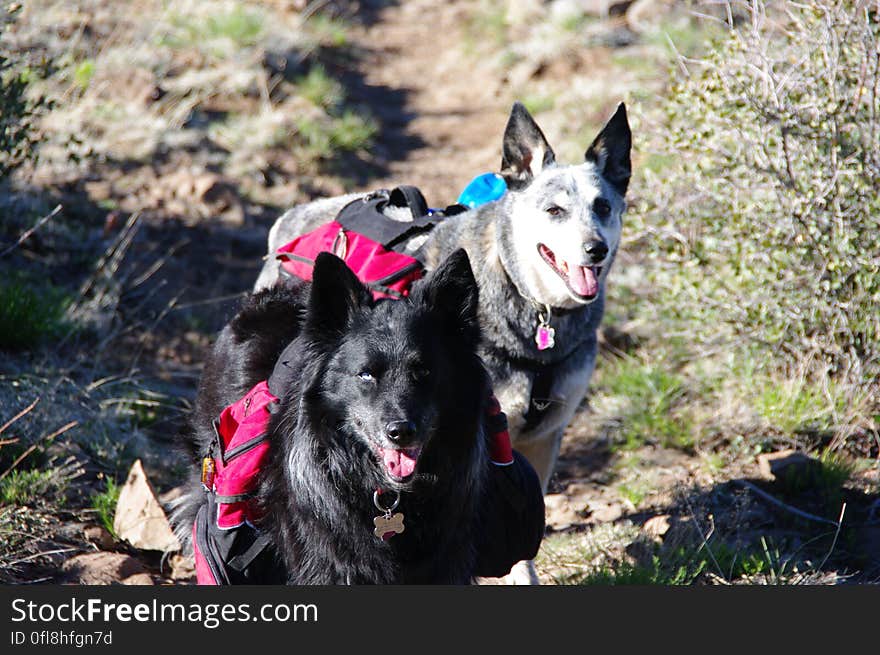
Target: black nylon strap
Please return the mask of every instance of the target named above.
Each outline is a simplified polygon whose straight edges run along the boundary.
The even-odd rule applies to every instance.
[[[335,219],[339,223],[346,229],[362,234],[390,250],[415,235],[432,229],[439,221],[428,216],[428,208],[423,196],[417,188],[409,186],[399,186],[390,191],[382,190],[353,201],[341,209]],[[401,208],[409,208],[413,221],[396,221],[384,215],[383,211],[389,204]]]
[[[528,408],[524,415],[526,431],[532,429],[539,425],[549,410],[552,403],[550,396],[554,377],[548,367],[538,369],[535,374],[530,395]]]
[[[240,572],[245,570],[270,544],[270,538],[264,533],[260,533],[246,551],[231,558],[227,563],[228,566]]]
[[[414,221],[428,215],[428,210],[427,203],[423,195],[418,188],[410,185],[402,185],[392,189],[389,195],[389,202],[398,207],[409,207]]]

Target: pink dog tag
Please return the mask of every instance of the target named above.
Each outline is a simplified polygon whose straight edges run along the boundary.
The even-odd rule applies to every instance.
[[[553,348],[555,345],[555,329],[548,325],[544,324],[538,324],[535,336],[535,341],[539,350],[544,350]]]

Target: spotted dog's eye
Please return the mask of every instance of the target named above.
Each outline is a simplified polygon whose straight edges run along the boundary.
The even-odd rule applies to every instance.
[[[559,217],[565,213],[564,209],[556,205],[551,205],[544,210],[549,214],[554,217]]]
[[[422,366],[417,366],[412,369],[411,376],[416,380],[422,380],[427,378],[430,374],[429,368]]]
[[[369,370],[366,369],[359,372],[356,376],[361,380],[367,382],[371,382],[375,380],[373,373]]]
[[[596,198],[593,203],[593,209],[594,213],[601,218],[604,218],[609,216],[611,212],[611,208],[610,204],[606,199],[602,198]]]

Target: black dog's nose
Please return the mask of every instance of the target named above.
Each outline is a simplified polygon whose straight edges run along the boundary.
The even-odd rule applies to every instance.
[[[593,263],[598,263],[604,260],[608,253],[608,246],[603,240],[596,240],[590,242],[583,247],[586,253],[590,258]]]
[[[389,422],[386,426],[386,435],[392,442],[406,442],[410,440],[415,436],[416,430],[416,425],[411,421],[403,420]]]

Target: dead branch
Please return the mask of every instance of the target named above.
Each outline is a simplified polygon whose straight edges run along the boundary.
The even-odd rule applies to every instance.
[[[62,209],[62,205],[59,204],[48,214],[39,219],[36,224],[24,232],[15,243],[12,244],[0,253],[0,258],[4,257],[18,247],[34,233],[39,228],[58,214]]]
[[[770,494],[764,491],[755,485],[745,480],[734,480],[733,482],[749,490],[770,503],[802,518],[813,521],[831,525],[838,526],[837,522],[821,517],[809,513],[787,504],[779,500]]]
[[[0,428],[0,435],[10,426],[18,420],[28,413],[36,406],[40,399],[38,396],[31,404],[8,421]]]
[[[72,428],[78,425],[78,421],[72,421],[55,431],[39,439],[21,454],[0,476],[0,480],[2,480],[12,471],[44,441],[48,441],[62,434]]]

